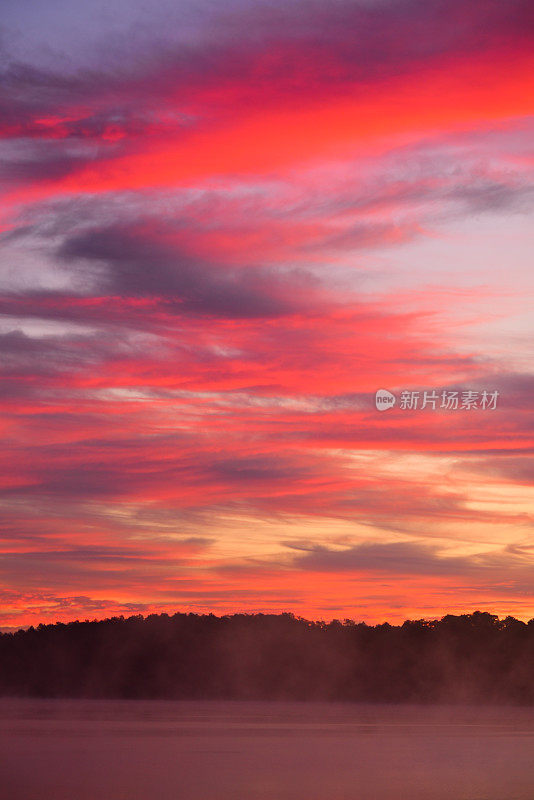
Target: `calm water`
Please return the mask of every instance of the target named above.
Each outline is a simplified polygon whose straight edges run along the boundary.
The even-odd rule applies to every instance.
[[[534,709],[384,707],[337,704],[0,700],[0,794],[3,800],[534,800]]]

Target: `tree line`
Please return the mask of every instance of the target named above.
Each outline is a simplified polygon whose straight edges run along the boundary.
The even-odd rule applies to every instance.
[[[0,635],[0,695],[53,697],[356,701],[360,702],[487,703],[533,704],[534,700],[534,620],[525,623],[511,617],[501,619],[491,614],[477,611],[471,614],[445,616],[439,620],[407,621],[397,627],[386,623],[373,626],[352,621],[312,622],[290,614],[238,614],[222,616],[183,613],[109,618],[105,620],[49,624]]]

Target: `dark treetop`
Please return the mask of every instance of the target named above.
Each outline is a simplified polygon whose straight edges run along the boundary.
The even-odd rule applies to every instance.
[[[102,621],[59,623],[0,635],[0,694],[21,696],[119,698],[343,700],[373,702],[409,702],[534,703],[534,619],[527,624],[510,617],[500,621],[494,614],[476,612],[469,615],[447,616],[435,621],[408,621],[399,627],[386,624],[371,626],[351,621],[313,622],[289,614],[273,615],[258,614],[223,616],[187,614],[116,617]]]

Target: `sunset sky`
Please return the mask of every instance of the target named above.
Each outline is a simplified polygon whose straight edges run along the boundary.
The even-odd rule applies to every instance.
[[[531,0],[125,0],[3,0],[0,15],[0,432],[0,627],[155,612],[290,611],[301,616],[390,622],[478,610],[534,618],[534,313],[534,116],[534,13]],[[377,411],[374,392],[383,387],[398,396],[394,409]],[[402,408],[401,391],[419,392],[418,408]],[[459,395],[459,408],[441,408],[443,391]],[[498,392],[495,408],[481,408],[482,392]],[[477,408],[461,408],[464,392],[476,392]],[[438,395],[436,407],[420,408],[424,391]]]

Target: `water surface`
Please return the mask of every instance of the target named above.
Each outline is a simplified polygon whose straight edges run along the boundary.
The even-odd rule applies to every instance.
[[[305,703],[0,700],[0,784],[5,800],[534,800],[534,709],[389,706]]]

